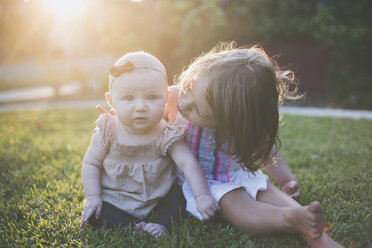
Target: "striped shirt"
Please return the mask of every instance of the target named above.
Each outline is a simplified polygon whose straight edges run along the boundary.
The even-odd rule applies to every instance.
[[[185,140],[187,144],[196,158],[198,160],[204,171],[207,179],[219,181],[225,183],[230,181],[229,173],[228,172],[232,161],[230,157],[220,149],[217,147],[215,137],[215,130],[210,128],[206,128],[200,127],[188,122],[187,127],[187,135],[185,136]]]

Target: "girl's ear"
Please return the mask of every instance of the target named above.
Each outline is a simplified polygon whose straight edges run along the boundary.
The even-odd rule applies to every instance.
[[[110,92],[106,92],[105,95],[106,102],[110,105],[111,108],[113,108],[112,101],[111,93]]]

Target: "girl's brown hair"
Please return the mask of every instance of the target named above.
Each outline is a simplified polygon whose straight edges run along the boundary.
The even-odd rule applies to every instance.
[[[227,145],[228,149],[223,150],[237,160],[248,170],[254,171],[272,161],[274,156],[280,148],[280,140],[278,134],[279,115],[278,106],[284,99],[296,99],[302,96],[296,95],[297,85],[294,80],[294,74],[290,71],[280,71],[278,66],[274,60],[269,58],[263,49],[257,46],[246,48],[236,48],[235,42],[221,44],[208,53],[195,60],[190,66],[179,78],[183,84],[195,76],[208,78],[207,99],[212,109],[216,123],[216,143],[222,149]]]

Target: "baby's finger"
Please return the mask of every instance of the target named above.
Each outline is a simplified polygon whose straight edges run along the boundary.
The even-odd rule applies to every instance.
[[[111,109],[109,112],[111,115],[116,116],[116,113],[114,109]]]
[[[289,191],[293,191],[294,190],[294,186],[293,183],[289,183],[291,184],[286,185],[286,189]]]
[[[92,214],[93,214],[94,210],[95,209],[92,208],[88,209],[86,215],[84,219],[85,222],[88,221]]]
[[[204,212],[202,212],[201,215],[203,219],[204,220],[208,220],[210,217]]]
[[[214,209],[210,209],[207,213],[208,214],[210,218],[214,216],[215,216],[215,210]]]
[[[101,213],[102,208],[102,204],[99,204],[99,205],[96,210],[95,217],[97,219],[98,219]]]
[[[300,195],[300,191],[299,190],[297,191],[291,195],[289,196],[292,198],[298,198]]]
[[[80,228],[82,228],[83,227],[85,222],[84,221],[83,217],[82,216],[80,223]]]
[[[81,218],[80,227],[81,229],[83,227],[85,223],[86,211],[83,210],[83,213]]]
[[[216,201],[215,203],[215,207],[217,211],[220,211],[220,206]]]
[[[289,195],[293,194],[294,190],[293,186],[292,186],[288,184],[284,186],[282,190],[284,191],[282,192],[284,192],[288,195]]]

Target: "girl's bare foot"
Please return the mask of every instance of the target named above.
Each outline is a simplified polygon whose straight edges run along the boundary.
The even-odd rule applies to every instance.
[[[314,200],[310,205],[302,207],[296,208],[291,209],[286,215],[287,220],[291,226],[294,231],[300,232],[307,241],[320,238],[322,236],[323,230],[322,221],[323,223],[323,211],[322,207],[320,203]]]
[[[310,247],[313,248],[343,248],[343,246],[339,244],[328,236],[326,233],[323,233],[321,237],[317,239],[308,240],[307,242]]]
[[[323,223],[323,210],[321,204],[316,201],[307,206],[296,208],[291,209],[286,216],[289,223],[294,231],[300,232],[307,243],[311,248],[342,248],[342,246],[328,236],[323,230],[322,221]]]
[[[168,233],[168,232],[167,228],[163,225],[155,223],[148,223],[144,226],[143,231],[150,233],[153,237],[157,238],[164,234]]]

